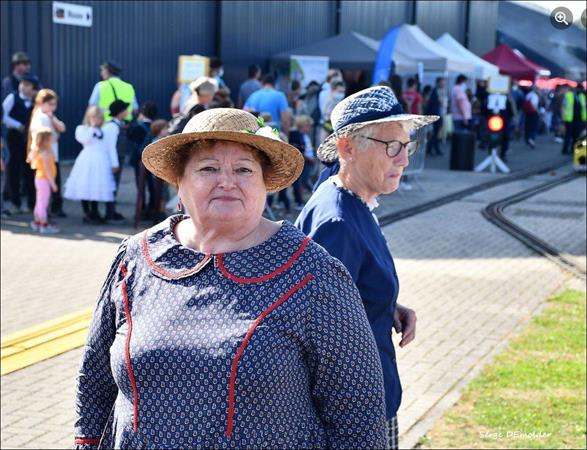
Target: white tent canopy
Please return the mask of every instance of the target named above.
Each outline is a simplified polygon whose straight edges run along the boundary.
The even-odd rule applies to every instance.
[[[438,44],[421,30],[417,25],[401,25],[399,33],[396,40],[392,58],[394,62],[398,59],[409,60],[422,63],[424,71],[430,72],[456,74],[463,73],[472,76],[475,74],[475,65],[471,62]],[[396,64],[396,72],[400,74],[413,73],[413,70],[405,70],[400,66]]]
[[[418,69],[418,62],[401,52],[395,52],[392,58],[398,73],[416,73]],[[367,36],[354,32],[357,38],[359,38],[365,45],[369,47],[375,51],[376,54],[379,49],[380,42]]]
[[[463,46],[448,33],[445,33],[435,41],[438,44],[452,53],[457,55],[469,61],[475,65],[475,77],[479,79],[486,79],[491,76],[499,74],[499,67],[484,60]]]

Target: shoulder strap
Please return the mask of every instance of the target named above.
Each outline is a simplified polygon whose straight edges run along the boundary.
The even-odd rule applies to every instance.
[[[118,100],[118,97],[115,90],[114,86],[110,80],[109,79],[105,81],[107,81],[107,82],[110,86],[113,92],[113,93],[115,100]]]

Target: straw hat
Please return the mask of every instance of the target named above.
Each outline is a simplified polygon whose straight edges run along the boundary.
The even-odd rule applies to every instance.
[[[252,146],[265,154],[270,162],[270,167],[264,175],[265,184],[268,192],[276,192],[290,186],[301,174],[304,164],[304,159],[300,151],[294,147],[280,140],[273,130],[248,112],[242,110],[230,108],[214,108],[200,113],[193,117],[186,125],[181,134],[177,134],[163,138],[147,146],[142,153],[142,160],[146,168],[158,177],[173,185],[177,183],[173,169],[173,161],[176,157],[179,149],[201,140],[215,140],[236,142]]]
[[[334,132],[327,137],[317,150],[317,155],[320,160],[327,163],[336,161],[338,157],[336,142],[341,132],[354,131],[371,124],[380,124],[390,122],[408,122],[412,130],[418,129],[439,119],[439,116],[425,115],[405,114],[392,89],[386,86],[374,86],[360,91],[344,99],[335,106],[331,114],[331,121]]]

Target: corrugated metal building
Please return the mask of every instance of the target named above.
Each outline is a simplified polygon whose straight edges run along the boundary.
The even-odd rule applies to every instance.
[[[131,82],[135,87],[139,101],[152,100],[158,104],[163,117],[168,116],[170,98],[176,88],[177,56],[181,54],[197,54],[222,57],[225,65],[225,80],[235,94],[245,77],[247,66],[255,61],[267,70],[270,56],[279,52],[304,45],[352,29],[379,40],[390,27],[402,23],[416,23],[434,38],[447,31],[478,54],[494,47],[497,5],[490,1],[435,2],[391,1],[237,1],[77,1],[72,3],[93,7],[93,23],[91,28],[52,23],[52,1],[0,1],[1,49],[0,67],[3,76],[10,71],[10,57],[13,52],[24,49],[33,60],[33,71],[39,75],[44,86],[53,88],[61,97],[58,114],[68,125],[68,131],[62,138],[60,146],[63,160],[75,157],[80,148],[73,138],[73,131],[81,119],[93,86],[99,79],[98,65],[106,59],[114,59],[123,65],[122,78]]]

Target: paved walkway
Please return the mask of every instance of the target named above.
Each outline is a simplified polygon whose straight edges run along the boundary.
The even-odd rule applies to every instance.
[[[399,414],[402,447],[414,445],[438,416],[457,399],[461,389],[507,340],[521,329],[549,295],[566,285],[569,277],[552,263],[534,253],[483,218],[479,212],[487,204],[540,183],[553,176],[549,174],[497,187],[387,226],[384,230],[395,259],[401,283],[400,302],[414,308],[418,314],[418,339],[405,349],[398,349],[398,361],[405,391],[403,404]],[[2,334],[92,305],[120,238],[134,231],[131,227],[105,228],[81,227],[77,205],[69,204],[66,209],[72,216],[64,222],[64,236],[44,237],[32,235],[26,228],[26,219],[16,218],[2,222]],[[0,378],[1,390],[2,448],[64,448],[72,445],[74,382],[81,351],[78,349]],[[459,186],[468,187],[482,179],[501,175],[462,173],[429,170],[423,176],[436,183],[436,189],[420,193],[424,198],[445,195]],[[387,197],[382,212],[413,205],[415,190]],[[585,214],[565,222],[565,235],[572,239],[585,229]],[[544,206],[567,197],[556,189],[540,195]],[[540,229],[551,228],[552,218],[542,213],[536,226]],[[128,215],[132,206],[132,195],[122,201],[123,213]],[[585,256],[585,238],[583,232],[582,245],[573,247],[578,257]],[[576,199],[585,205],[585,192]],[[576,189],[569,183],[559,189]],[[575,245],[565,241],[559,245]]]

